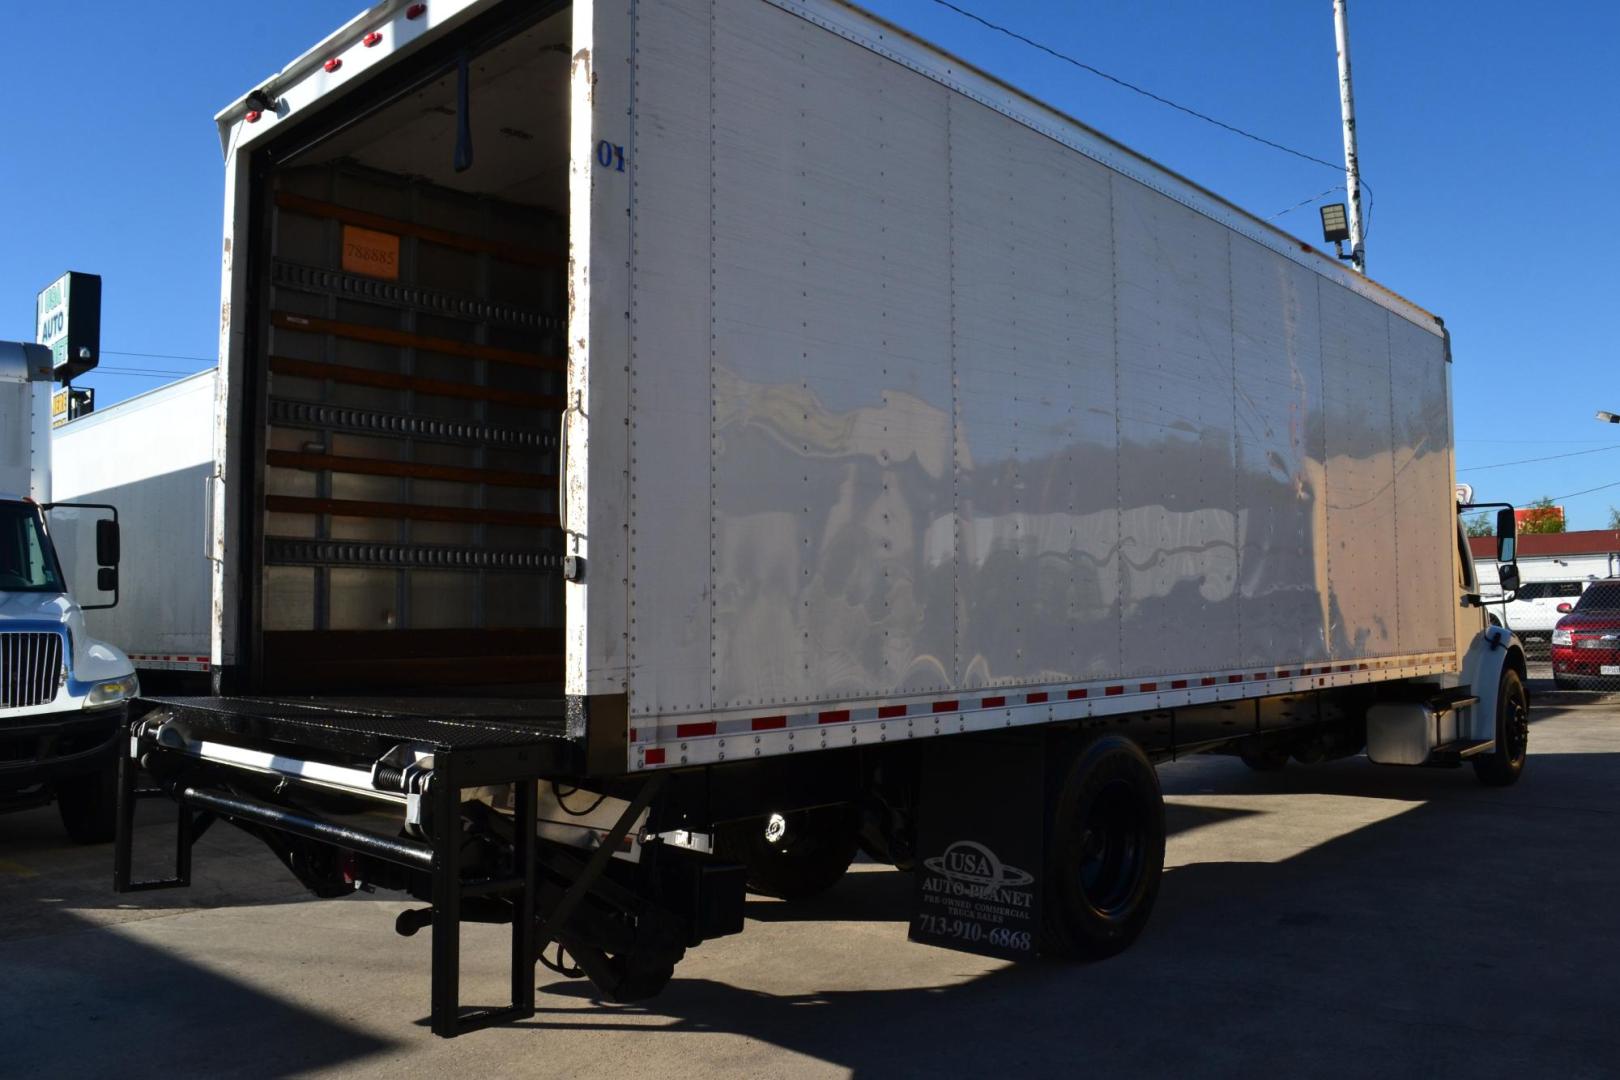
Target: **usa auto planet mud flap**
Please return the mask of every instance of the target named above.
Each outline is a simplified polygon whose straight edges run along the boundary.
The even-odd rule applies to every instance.
[[[912,940],[957,950],[1011,959],[1031,959],[1038,953],[1044,843],[1045,767],[1041,740],[1017,738],[944,739],[927,751],[921,782],[915,904],[908,935]]]

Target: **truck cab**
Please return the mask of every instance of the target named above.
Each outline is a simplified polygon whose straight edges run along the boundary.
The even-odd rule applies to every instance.
[[[127,704],[139,691],[133,667],[123,651],[86,634],[83,611],[71,592],[49,528],[49,406],[51,379],[49,352],[32,344],[0,343],[0,810],[25,809],[56,799],[67,831],[79,842],[105,842],[113,837],[115,805],[114,770],[117,733]],[[100,583],[116,587],[118,536],[116,520],[95,521],[96,559],[105,572]],[[103,512],[111,507],[72,507]]]

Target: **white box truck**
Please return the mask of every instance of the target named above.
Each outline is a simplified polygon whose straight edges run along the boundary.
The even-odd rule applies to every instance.
[[[126,828],[115,873],[120,889],[184,884],[194,830],[220,816],[252,830],[317,895],[400,889],[430,905],[399,917],[401,934],[432,927],[432,1029],[441,1035],[532,1013],[537,956],[624,1000],[657,992],[687,947],[742,928],[744,886],[794,899],[835,883],[859,849],[916,873],[913,938],[1008,956],[1108,956],[1141,933],[1159,887],[1165,831],[1154,764],[1197,751],[1235,752],[1259,769],[1362,752],[1378,763],[1473,766],[1488,784],[1512,783],[1528,741],[1523,651],[1509,632],[1487,626],[1455,500],[1448,339],[1439,319],[1198,186],[911,36],[838,0],[431,1],[377,4],[218,115],[226,169],[210,698],[161,698],[133,729],[122,792],[131,808],[138,764],[178,806],[179,860],[172,877],[134,881]],[[474,1014],[458,1003],[459,926],[466,918],[512,925],[512,1001]],[[1512,512],[1498,552],[1512,564]]]
[[[67,832],[79,842],[106,842],[114,836],[116,745],[128,703],[140,689],[131,664],[119,649],[92,636],[69,585],[88,600],[108,592],[116,604],[119,530],[111,507],[50,502],[50,402],[53,385],[51,351],[39,345],[0,341],[0,811],[26,809],[56,800]],[[66,575],[53,545],[52,512],[74,519],[55,532],[76,537],[78,525],[94,532],[92,577],[75,580]]]
[[[120,603],[115,607],[87,611],[86,626],[95,637],[118,644],[129,656],[147,693],[208,692],[212,617],[209,522],[206,502],[214,461],[215,377],[209,369],[70,421],[52,432],[52,484],[57,499],[116,505],[123,531],[144,539],[127,553],[121,568]],[[59,552],[71,578],[86,575],[90,553],[61,542]]]

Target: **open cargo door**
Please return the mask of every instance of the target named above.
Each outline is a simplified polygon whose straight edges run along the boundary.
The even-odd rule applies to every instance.
[[[563,619],[557,499],[557,438],[565,384],[564,333],[567,312],[569,11],[552,8],[497,36],[494,46],[445,54],[408,87],[341,111],[320,130],[267,149],[259,162],[252,359],[261,386],[253,514],[252,685],[261,692],[336,692],[498,688],[505,693],[558,693]]]

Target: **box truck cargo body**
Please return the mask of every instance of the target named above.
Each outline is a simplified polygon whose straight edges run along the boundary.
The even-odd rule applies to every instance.
[[[1033,789],[1035,821],[1016,821],[1052,924],[984,930],[1002,954],[1109,952],[1133,939],[1152,903],[1164,835],[1149,761],[1204,748],[1236,750],[1258,767],[1361,750],[1401,763],[1475,761],[1499,780],[1522,766],[1522,654],[1508,633],[1487,631],[1453,493],[1449,342],[1439,319],[1203,189],[897,29],[836,0],[535,4],[445,1],[377,5],[218,116],[227,175],[217,477],[212,486],[215,698],[159,700],[132,744],[182,805],[294,835],[277,853],[319,891],[352,888],[355,857],[411,867],[387,880],[433,902],[435,1031],[455,1033],[455,927],[474,904],[444,822],[464,818],[464,795],[514,823],[488,870],[509,885],[475,901],[483,915],[514,922],[514,956],[554,939],[611,995],[635,996],[667,977],[668,947],[740,928],[740,877],[784,896],[807,892],[846,867],[858,841],[933,886],[985,852],[1005,884],[1001,826],[969,842],[929,811],[962,746],[985,761],[983,780]],[[1119,909],[1043,884],[1068,827],[1048,811],[1112,767],[1128,776],[1106,871],[1118,878]],[[366,790],[417,839],[414,854],[315,811],[320,789]],[[666,938],[636,887],[680,893]],[[914,936],[981,941],[923,912]],[[585,788],[593,817],[576,819],[558,784]],[[281,786],[247,799],[239,779],[257,771]]]
[[[116,505],[124,532],[151,540],[129,550],[122,566],[119,605],[86,612],[86,627],[99,638],[116,643],[131,658],[147,691],[168,692],[183,689],[206,693],[210,666],[212,612],[206,487],[214,470],[215,376],[211,369],[91,413],[56,429],[52,437],[52,481],[57,499]],[[91,553],[65,541],[58,549],[72,579],[91,573]]]

